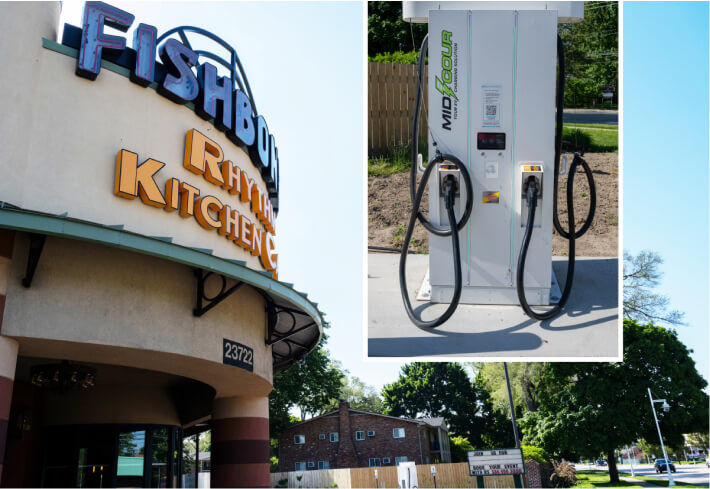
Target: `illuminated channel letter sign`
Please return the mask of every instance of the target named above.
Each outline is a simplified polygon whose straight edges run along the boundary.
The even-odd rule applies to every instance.
[[[150,157],[139,164],[139,155],[126,149],[119,150],[116,157],[114,185],[114,195],[131,200],[139,197],[143,204],[173,212],[184,218],[193,217],[200,226],[207,230],[214,231],[255,256],[259,256],[262,267],[276,277],[277,257],[275,250],[275,232],[274,223],[275,213],[267,192],[249,175],[248,171],[227,160],[221,146],[193,128],[186,134],[183,167],[193,173],[201,175],[211,186],[205,191],[169,175],[162,189],[156,181],[156,177],[166,164]],[[246,203],[251,211],[252,219],[233,208],[232,200]]]
[[[521,449],[499,449],[497,450],[476,450],[467,452],[470,476],[510,475],[524,474],[524,466],[523,455]]]
[[[207,31],[196,27],[184,26],[171,29],[159,36],[156,27],[140,23],[134,31],[132,48],[126,47],[126,38],[105,33],[105,25],[126,33],[134,21],[134,15],[103,2],[89,1],[85,3],[81,33],[77,35],[75,27],[65,26],[64,44],[71,45],[74,39],[79,51],[77,59],[76,75],[95,81],[101,70],[101,60],[105,58],[129,69],[131,81],[145,87],[153,85],[161,95],[178,104],[193,103],[197,114],[205,120],[209,120],[236,145],[245,147],[252,161],[265,182],[267,195],[274,212],[278,213],[279,175],[279,158],[274,136],[269,133],[266,121],[257,111],[248,81],[235,50],[223,40]],[[187,34],[208,38],[230,53],[229,61],[206,50],[192,50]],[[219,77],[216,65],[202,59],[215,61],[229,71],[230,77]],[[142,172],[148,173],[157,166],[151,162]],[[209,168],[207,175],[216,179]],[[197,75],[191,70],[195,66]],[[179,36],[179,40],[169,36]]]

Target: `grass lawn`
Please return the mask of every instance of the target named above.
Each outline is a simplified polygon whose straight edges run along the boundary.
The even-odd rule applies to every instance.
[[[570,126],[588,128],[594,128],[603,129],[618,130],[618,125],[597,124],[585,123],[564,123],[565,126]]]
[[[618,130],[610,131],[602,131],[588,126],[599,126],[618,129],[618,126],[607,126],[591,124],[574,124],[584,129],[572,129],[567,127],[563,128],[563,140],[567,142],[579,142],[587,152],[618,152]],[[368,176],[383,176],[408,171],[410,167],[410,156],[408,147],[399,146],[394,148],[389,156],[384,156],[368,159]],[[426,148],[423,144],[419,152],[426,152]]]
[[[408,159],[392,157],[389,158],[385,157],[380,157],[376,158],[372,158],[368,159],[368,176],[383,176],[408,171],[410,167],[410,163]]]
[[[639,488],[643,486],[632,484],[622,480],[617,484],[610,483],[608,471],[578,471],[577,473],[578,483],[571,487],[578,488],[614,487],[620,487]]]
[[[644,481],[651,484],[661,487],[668,487],[668,482],[667,475],[665,479],[648,476],[637,475],[632,478]],[[698,488],[707,488],[708,486],[699,485],[681,482],[674,480],[675,485],[679,487]],[[625,477],[631,477],[630,473],[623,472],[619,472],[619,475]]]

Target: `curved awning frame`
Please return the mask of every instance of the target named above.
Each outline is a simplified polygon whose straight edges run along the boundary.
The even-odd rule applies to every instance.
[[[273,367],[275,371],[285,368],[297,361],[301,360],[318,345],[325,323],[324,314],[307,298],[307,294],[298,291],[290,284],[276,280],[269,273],[250,269],[244,261],[221,258],[213,255],[212,250],[188,247],[173,243],[171,237],[147,236],[124,230],[124,225],[104,225],[68,217],[67,213],[56,215],[22,209],[0,201],[0,227],[29,233],[35,235],[55,236],[100,244],[143,254],[186,265],[205,274],[213,273],[225,279],[230,278],[254,288],[266,301],[268,323],[265,344],[272,347]]]

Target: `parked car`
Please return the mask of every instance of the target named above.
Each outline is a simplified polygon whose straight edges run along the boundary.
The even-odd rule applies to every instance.
[[[665,472],[667,469],[667,465],[665,459],[657,459],[654,463],[654,468],[657,474],[658,473]],[[675,473],[676,472],[676,468],[674,464],[673,464],[670,460],[668,464],[670,467],[671,472]]]
[[[596,460],[595,464],[598,466],[606,466],[607,464],[606,460],[602,459],[598,459],[600,460]]]

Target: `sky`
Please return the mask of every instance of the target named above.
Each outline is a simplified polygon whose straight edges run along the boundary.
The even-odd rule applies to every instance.
[[[355,2],[124,2],[108,0],[110,4],[135,15],[134,27],[141,22],[156,26],[159,34],[173,27],[189,25],[205,28],[228,42],[237,52],[247,74],[259,112],[266,118],[271,133],[275,136],[280,160],[280,206],[276,224],[280,280],[291,283],[315,301],[331,323],[327,347],[346,370],[378,389],[397,378],[401,363],[363,362],[363,256],[364,244],[363,220],[365,172],[363,146],[363,3]],[[64,1],[60,22],[81,26],[83,1]],[[133,28],[123,34],[107,27],[107,33],[123,35],[131,46]]]
[[[708,232],[708,2],[624,2],[623,16],[623,232],[624,248],[632,253],[648,249],[659,253],[664,261],[661,270],[664,274],[658,291],[670,297],[670,307],[684,312],[687,325],[675,328],[681,341],[694,351],[693,356],[699,371],[706,380],[710,378],[708,368]]]
[[[135,15],[135,25],[141,22],[157,26],[159,33],[180,25],[200,26],[223,38],[237,50],[249,79],[259,112],[264,115],[279,147],[281,179],[280,212],[276,223],[279,258],[279,278],[308,293],[330,321],[328,349],[347,371],[378,389],[396,379],[402,362],[363,361],[363,281],[365,156],[363,152],[363,4],[359,2],[112,2],[108,2]],[[625,2],[623,13],[623,211],[624,249],[634,253],[646,248],[658,252],[665,261],[660,292],[669,295],[672,307],[685,312],[688,325],[676,328],[682,341],[691,348],[700,372],[708,377],[708,3]],[[64,1],[61,21],[80,25],[83,2]],[[132,40],[132,30],[123,36]]]

